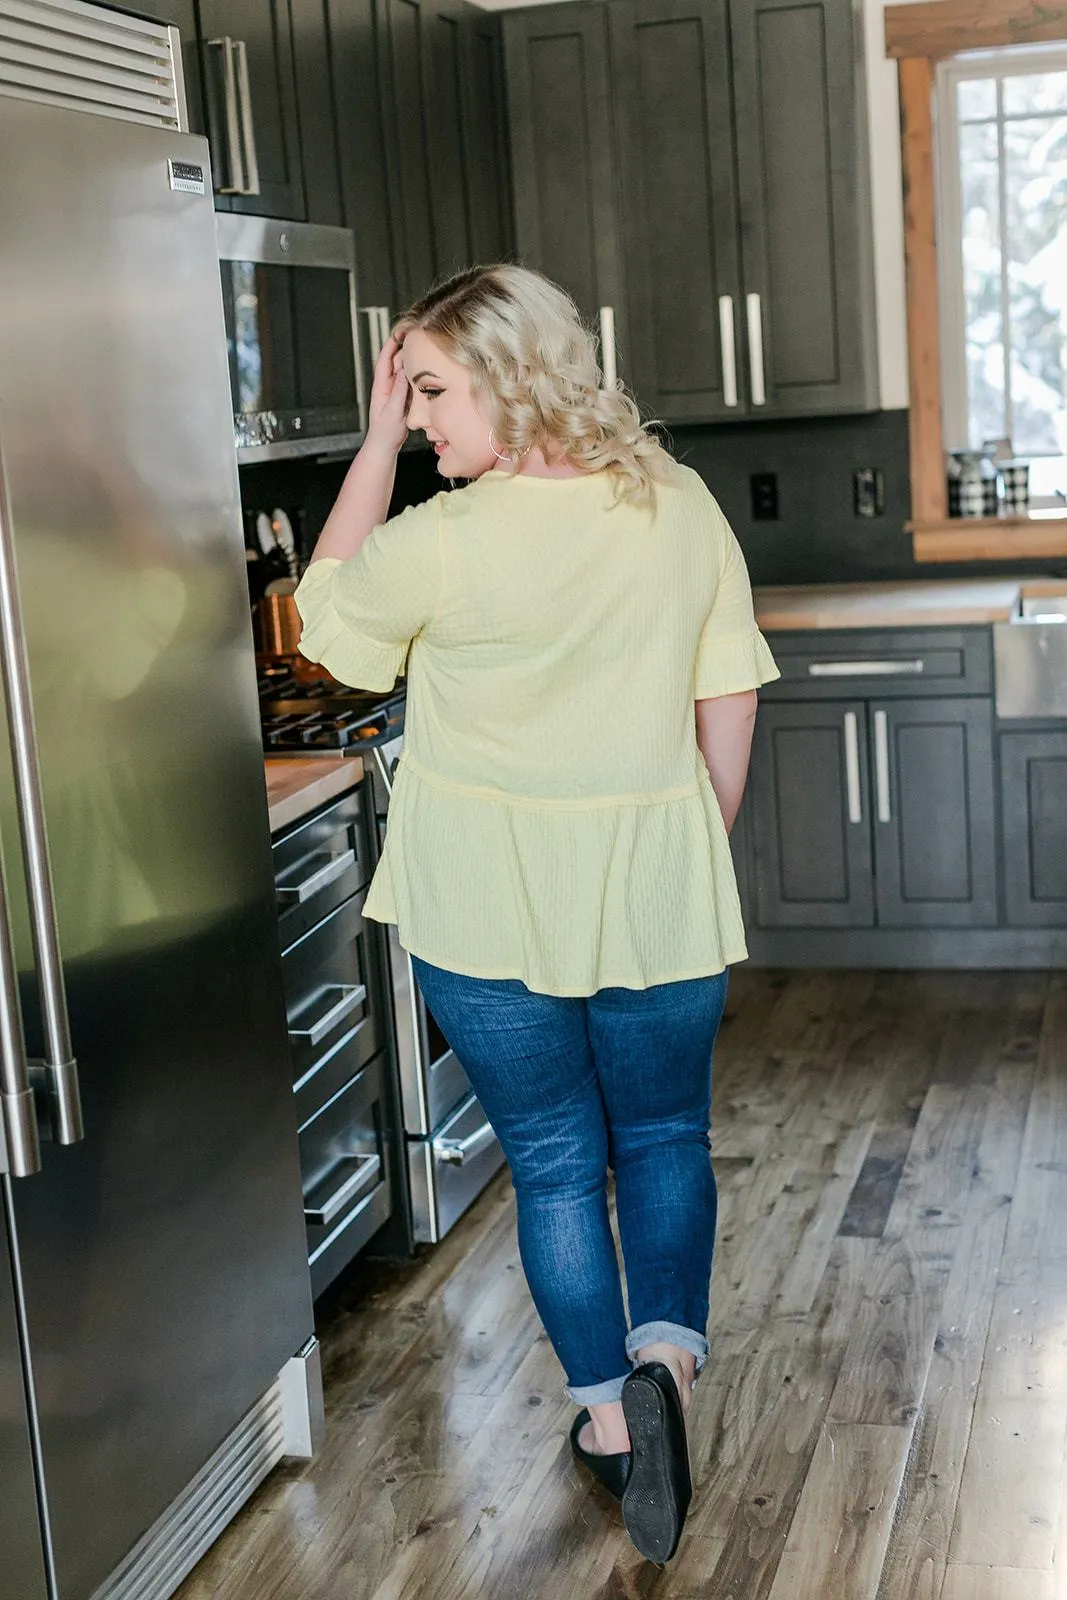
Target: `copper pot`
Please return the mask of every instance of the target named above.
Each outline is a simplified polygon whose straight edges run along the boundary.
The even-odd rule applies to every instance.
[[[257,604],[253,616],[253,628],[257,652],[272,655],[290,655],[296,653],[302,630],[302,622],[292,593],[266,594]]]

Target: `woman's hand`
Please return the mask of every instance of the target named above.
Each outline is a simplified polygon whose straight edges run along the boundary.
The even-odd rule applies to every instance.
[[[376,361],[369,410],[368,441],[397,453],[404,443],[409,431],[406,418],[410,397],[410,388],[404,371],[400,342],[391,335],[384,343]]]

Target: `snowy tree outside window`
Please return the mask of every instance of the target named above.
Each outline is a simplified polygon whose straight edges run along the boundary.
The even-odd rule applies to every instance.
[[[948,449],[976,448],[993,439],[1010,438],[1015,456],[1031,460],[1032,503],[1063,508],[1067,491],[1067,49],[1041,46],[970,54],[943,64],[938,73],[939,243],[945,443]]]

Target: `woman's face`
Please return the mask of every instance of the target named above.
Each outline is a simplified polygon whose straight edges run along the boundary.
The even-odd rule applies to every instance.
[[[498,464],[489,442],[489,422],[482,416],[471,397],[469,373],[442,350],[430,336],[419,328],[406,333],[402,349],[403,366],[412,389],[407,420],[410,428],[424,431],[437,452],[439,473],[444,477],[474,479]]]

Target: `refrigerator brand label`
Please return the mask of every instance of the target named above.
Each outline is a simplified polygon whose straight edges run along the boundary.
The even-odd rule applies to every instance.
[[[204,168],[197,164],[168,159],[170,186],[173,191],[201,195],[206,195],[206,186]]]

